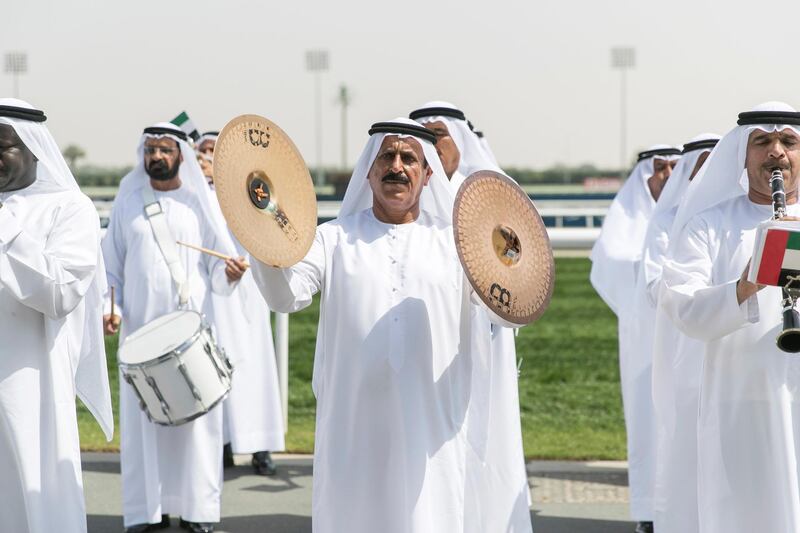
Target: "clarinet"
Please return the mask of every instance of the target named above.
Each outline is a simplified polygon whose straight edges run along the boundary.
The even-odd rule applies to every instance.
[[[773,213],[773,219],[778,220],[786,216],[786,200],[783,175],[781,170],[776,168],[773,171],[769,181],[771,186],[772,193]]]
[[[798,296],[797,289],[789,289],[785,287],[782,290],[782,296],[783,329],[776,339],[777,347],[785,352],[792,353],[800,352],[800,314],[795,307]],[[786,199],[783,175],[781,169],[774,169],[770,179],[770,184],[772,193],[773,215],[773,220],[779,220],[786,216]]]

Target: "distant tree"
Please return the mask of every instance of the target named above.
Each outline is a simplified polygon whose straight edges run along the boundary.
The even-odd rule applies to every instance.
[[[80,147],[76,145],[71,144],[64,149],[62,153],[68,164],[71,170],[75,171],[77,161],[82,158],[86,157],[86,152]]]

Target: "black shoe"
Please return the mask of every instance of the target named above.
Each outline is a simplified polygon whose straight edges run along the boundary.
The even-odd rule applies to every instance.
[[[146,532],[159,530],[166,529],[170,527],[170,519],[168,514],[162,514],[162,518],[160,523],[150,524],[139,524],[135,525],[125,528],[125,533],[142,533]]]
[[[213,533],[214,529],[214,525],[211,523],[202,523],[186,521],[181,518],[179,524],[182,529],[186,529],[192,533]]]
[[[230,443],[224,445],[223,450],[223,468],[229,468],[235,466],[231,445]]]
[[[254,452],[253,454],[251,463],[257,475],[274,476],[277,472],[277,468],[273,460],[269,451]]]
[[[636,526],[635,533],[654,533],[654,529],[653,522],[649,522],[639,521]]]

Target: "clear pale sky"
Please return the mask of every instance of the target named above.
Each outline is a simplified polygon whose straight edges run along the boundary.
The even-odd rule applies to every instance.
[[[800,65],[795,27],[800,23],[800,0],[776,0],[771,2],[688,0],[657,2],[646,0],[500,1],[484,2],[421,0],[386,2],[363,0],[319,1],[171,0],[5,0],[3,7],[0,52],[27,51],[30,71],[20,79],[20,96],[46,111],[50,128],[62,147],[75,142],[89,152],[87,161],[97,164],[131,164],[141,128],[186,109],[201,129],[219,129],[236,114],[255,113],[269,117],[289,133],[311,166],[315,164],[313,76],[305,70],[305,50],[315,47],[330,50],[330,69],[323,77],[324,163],[340,164],[340,118],[335,100],[339,85],[345,82],[354,94],[349,114],[348,163],[352,165],[362,149],[370,123],[406,114],[428,100],[448,100],[459,106],[486,133],[502,165],[542,168],[559,163],[615,167],[619,161],[619,73],[610,68],[610,48],[623,45],[637,48],[637,67],[628,74],[629,113],[628,146],[629,154],[655,143],[680,144],[701,131],[723,133],[734,125],[737,113],[765,100],[784,100],[800,109]],[[12,95],[12,78],[0,72],[0,95]]]

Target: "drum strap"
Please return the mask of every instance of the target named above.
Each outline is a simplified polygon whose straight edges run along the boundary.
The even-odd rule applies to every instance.
[[[178,252],[177,244],[170,231],[164,213],[160,204],[156,199],[152,188],[148,182],[142,189],[142,196],[144,203],[144,212],[150,224],[155,239],[169,270],[178,293],[180,306],[184,307],[189,301],[190,289],[186,273]]]

